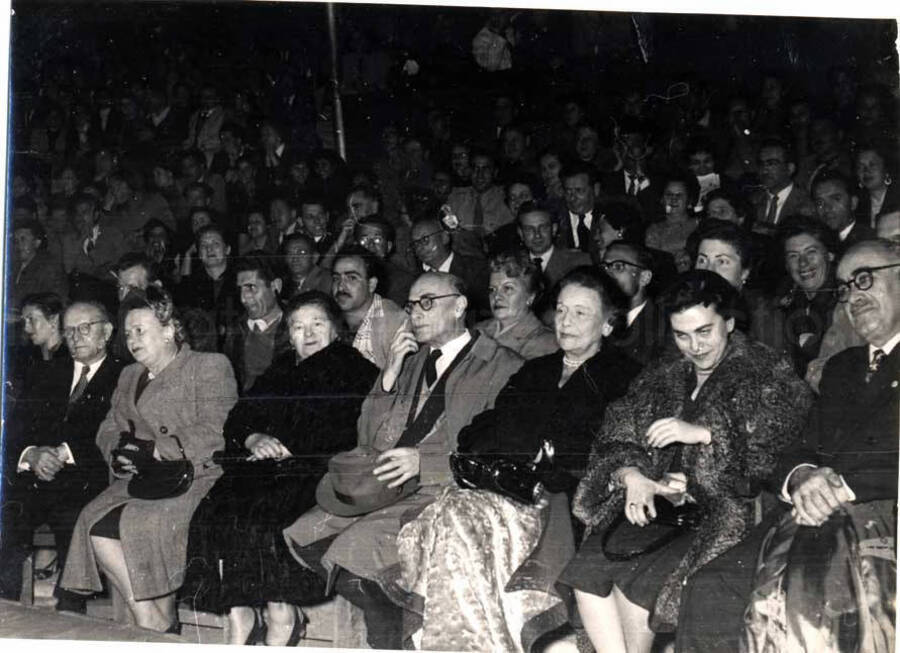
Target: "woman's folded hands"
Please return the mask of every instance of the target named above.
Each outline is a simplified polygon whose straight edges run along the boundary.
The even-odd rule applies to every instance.
[[[245,439],[245,448],[250,451],[250,455],[247,460],[281,459],[292,455],[289,449],[278,439],[270,435],[261,433],[253,433]]]

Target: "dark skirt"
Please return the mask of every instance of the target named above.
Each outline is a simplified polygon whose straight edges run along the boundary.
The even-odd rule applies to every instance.
[[[604,554],[602,544],[605,530],[591,533],[560,576],[558,582],[582,591],[604,597],[609,595],[615,584],[629,601],[652,612],[657,597],[663,585],[687,553],[696,531],[686,530],[662,548],[626,561],[611,561]]]
[[[268,602],[285,602],[301,606],[324,601],[324,580],[295,560],[287,548],[282,531],[315,504],[315,489],[321,474],[304,471],[285,475],[273,475],[270,460],[243,465],[243,473],[231,469],[221,478],[199,506],[192,519],[189,536],[186,577],[180,593],[180,598],[199,610],[223,614],[232,606],[261,606]]]

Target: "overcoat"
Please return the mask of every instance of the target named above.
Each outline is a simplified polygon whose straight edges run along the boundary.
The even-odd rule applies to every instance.
[[[702,387],[695,401],[693,423],[707,428],[712,435],[710,445],[685,446],[682,467],[688,478],[687,492],[696,500],[703,519],[686,555],[663,585],[650,618],[655,625],[676,624],[683,581],[698,568],[741,541],[753,526],[752,504],[749,500],[773,474],[782,452],[797,440],[811,402],[811,390],[795,375],[790,361],[735,330],[730,336],[725,357]],[[587,474],[577,489],[572,512],[592,531],[604,529],[624,510],[624,489],[610,486],[613,473],[621,467],[635,466],[648,478],[660,480],[674,458],[673,448],[656,449],[647,446],[647,429],[658,419],[681,416],[694,372],[692,366],[677,352],[668,352],[635,379],[625,397],[609,406],[593,447]]]
[[[337,564],[362,577],[373,579],[384,569],[398,562],[396,543],[403,513],[412,508],[423,507],[432,501],[441,487],[452,483],[448,454],[456,450],[458,434],[476,415],[493,406],[495,399],[510,377],[522,364],[522,358],[481,334],[446,380],[446,409],[432,430],[417,446],[420,458],[420,490],[396,503],[361,518],[347,518],[329,514],[318,507],[305,514],[283,532],[296,557],[303,560],[297,549],[337,534],[323,560],[328,565]],[[392,392],[383,391],[381,374],[363,404],[358,424],[358,445],[385,451],[394,447],[404,431],[415,394],[416,384],[427,360],[429,347],[421,347],[418,353],[406,358]]]
[[[224,447],[223,426],[229,411],[237,400],[236,382],[228,359],[220,354],[195,353],[184,343],[178,354],[148,385],[136,405],[134,400],[137,383],[145,368],[139,362],[124,368],[112,398],[110,410],[98,431],[96,442],[106,461],[119,441],[121,432],[129,430],[127,420],[134,421],[137,437],[154,441],[160,457],[165,460],[181,459],[182,454],[173,436],[179,437],[186,456],[194,465],[194,481],[186,493],[178,497],[153,501],[131,498],[127,491],[128,479],[118,479],[84,508],[77,521],[61,585],[68,590],[100,591],[102,586],[89,534],[92,527],[112,509],[124,505],[120,523],[121,542],[136,601],[170,594],[180,586],[184,573],[189,522],[196,507],[222,473],[212,459],[213,452]]]
[[[498,335],[499,322],[494,318],[480,322],[475,325],[476,330],[496,340],[497,343],[514,351],[527,360],[546,355],[558,350],[559,346],[553,330],[543,324],[532,312],[528,311],[508,330]]]

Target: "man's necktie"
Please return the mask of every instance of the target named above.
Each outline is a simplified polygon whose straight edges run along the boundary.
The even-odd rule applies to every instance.
[[[628,175],[629,183],[627,191],[627,195],[631,196],[635,196],[637,193],[637,188],[636,177],[632,175]]]
[[[437,379],[436,360],[441,357],[442,353],[440,349],[435,349],[430,353],[425,365],[425,377],[426,383],[429,388],[434,385]]]
[[[535,266],[536,266],[539,271],[543,272],[543,265],[542,260],[540,257],[536,257],[532,259]]]
[[[866,382],[869,383],[880,367],[880,366],[887,355],[882,349],[876,349],[873,353],[866,375]]]
[[[484,220],[484,208],[482,202],[482,198],[480,194],[476,194],[475,205],[474,210],[473,221],[473,225],[476,229],[482,227]]]
[[[85,391],[89,381],[88,378],[89,367],[85,365],[82,365],[82,371],[78,380],[69,397],[69,403],[72,404],[78,401]]]
[[[777,218],[777,195],[773,195],[770,199],[767,212],[766,218],[766,222],[771,225],[775,225]]]
[[[577,235],[578,239],[578,248],[584,252],[588,252],[588,246],[590,239],[590,231],[585,222],[586,215],[582,213],[578,215]]]

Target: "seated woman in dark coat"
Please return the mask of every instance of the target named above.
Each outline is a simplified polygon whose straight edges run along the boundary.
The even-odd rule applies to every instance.
[[[337,340],[342,315],[331,297],[315,290],[301,294],[288,305],[285,315],[293,350],[279,357],[255,383],[249,396],[241,398],[229,415],[224,428],[226,447],[222,462],[225,472],[196,512],[191,527],[189,549],[190,564],[182,596],[202,610],[228,614],[231,625],[231,644],[265,642],[270,645],[296,645],[302,633],[303,615],[294,606],[323,600],[324,585],[317,575],[297,564],[286,547],[281,531],[316,503],[314,492],[332,454],[352,448],[357,441],[356,424],[362,402],[372,385],[379,370],[350,346]],[[268,625],[262,620],[262,608],[266,607]]]
[[[588,527],[589,535],[559,581],[575,588],[581,620],[597,652],[650,652],[655,632],[673,631],[677,619],[683,582],[694,571],[740,541],[754,525],[753,498],[774,469],[781,452],[795,440],[810,404],[811,392],[786,359],[735,330],[733,314],[737,298],[735,290],[717,274],[700,270],[684,273],[661,297],[679,350],[664,354],[657,365],[645,369],[634,381],[625,397],[609,406],[596,439],[587,473],[576,491],[573,513]],[[692,502],[703,519],[695,530],[684,530],[662,548],[622,561],[610,561],[604,550],[604,534],[623,513],[629,523],[644,526],[656,518],[655,496],[679,505]]]
[[[784,316],[785,344],[799,376],[805,377],[809,363],[817,357],[826,331],[831,325],[837,300],[835,290],[835,254],[838,248],[838,240],[832,229],[816,218],[794,217],[784,222],[778,229],[777,238],[789,279],[786,290],[780,294],[777,305]]]
[[[527,361],[498,395],[494,408],[477,416],[459,435],[458,451],[515,459],[525,463],[534,459],[544,439],[554,442],[556,469],[545,480],[546,489],[553,493],[536,505],[522,503],[488,490],[448,489],[400,532],[398,539],[402,569],[398,583],[406,591],[423,597],[421,649],[473,651],[524,651],[544,631],[566,620],[559,597],[547,591],[560,568],[575,551],[566,493],[572,492],[585,465],[590,442],[608,402],[623,395],[639,366],[602,339],[612,332],[612,321],[624,313],[624,302],[615,283],[592,268],[577,268],[561,280],[555,316],[555,332],[561,351]],[[510,588],[507,583],[544,538],[552,563],[545,580]],[[533,631],[528,622],[552,609],[559,621]]]

